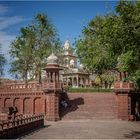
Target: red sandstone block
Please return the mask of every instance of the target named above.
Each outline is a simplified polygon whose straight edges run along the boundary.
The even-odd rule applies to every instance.
[[[0,113],[0,121],[7,120],[8,120],[8,115],[4,113]]]

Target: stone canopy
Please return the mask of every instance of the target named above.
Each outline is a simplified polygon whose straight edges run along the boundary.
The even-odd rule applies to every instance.
[[[58,64],[58,57],[53,54],[55,53],[52,53],[47,59],[47,64]]]

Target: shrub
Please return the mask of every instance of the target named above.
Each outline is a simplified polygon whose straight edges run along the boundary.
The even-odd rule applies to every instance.
[[[77,93],[82,92],[88,93],[86,92],[113,92],[113,90],[112,89],[108,89],[96,88],[69,88],[68,92],[79,92]]]

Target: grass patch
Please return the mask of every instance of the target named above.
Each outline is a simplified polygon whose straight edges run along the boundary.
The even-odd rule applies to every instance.
[[[109,89],[95,88],[70,88],[69,87],[68,92],[78,93],[83,92],[81,93],[86,92],[84,93],[89,92],[113,92],[113,89]]]

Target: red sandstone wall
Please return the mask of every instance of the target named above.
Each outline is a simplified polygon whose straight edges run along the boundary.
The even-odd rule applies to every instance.
[[[22,114],[23,112],[23,99],[22,99],[18,97],[13,100],[13,105],[17,107],[18,109],[19,114]]]
[[[22,93],[12,94],[12,93],[7,95],[5,92],[5,94],[1,94],[0,92],[0,111],[1,111],[3,107],[17,106],[18,110],[20,114],[41,114],[41,113],[45,114],[46,107],[45,104],[46,100],[44,95],[42,94],[44,93],[34,93],[30,92],[32,93]]]
[[[33,102],[34,103],[33,106],[33,113],[35,114],[39,113],[40,114],[45,112],[45,102],[46,100],[45,99],[41,99],[41,97],[36,97]]]

